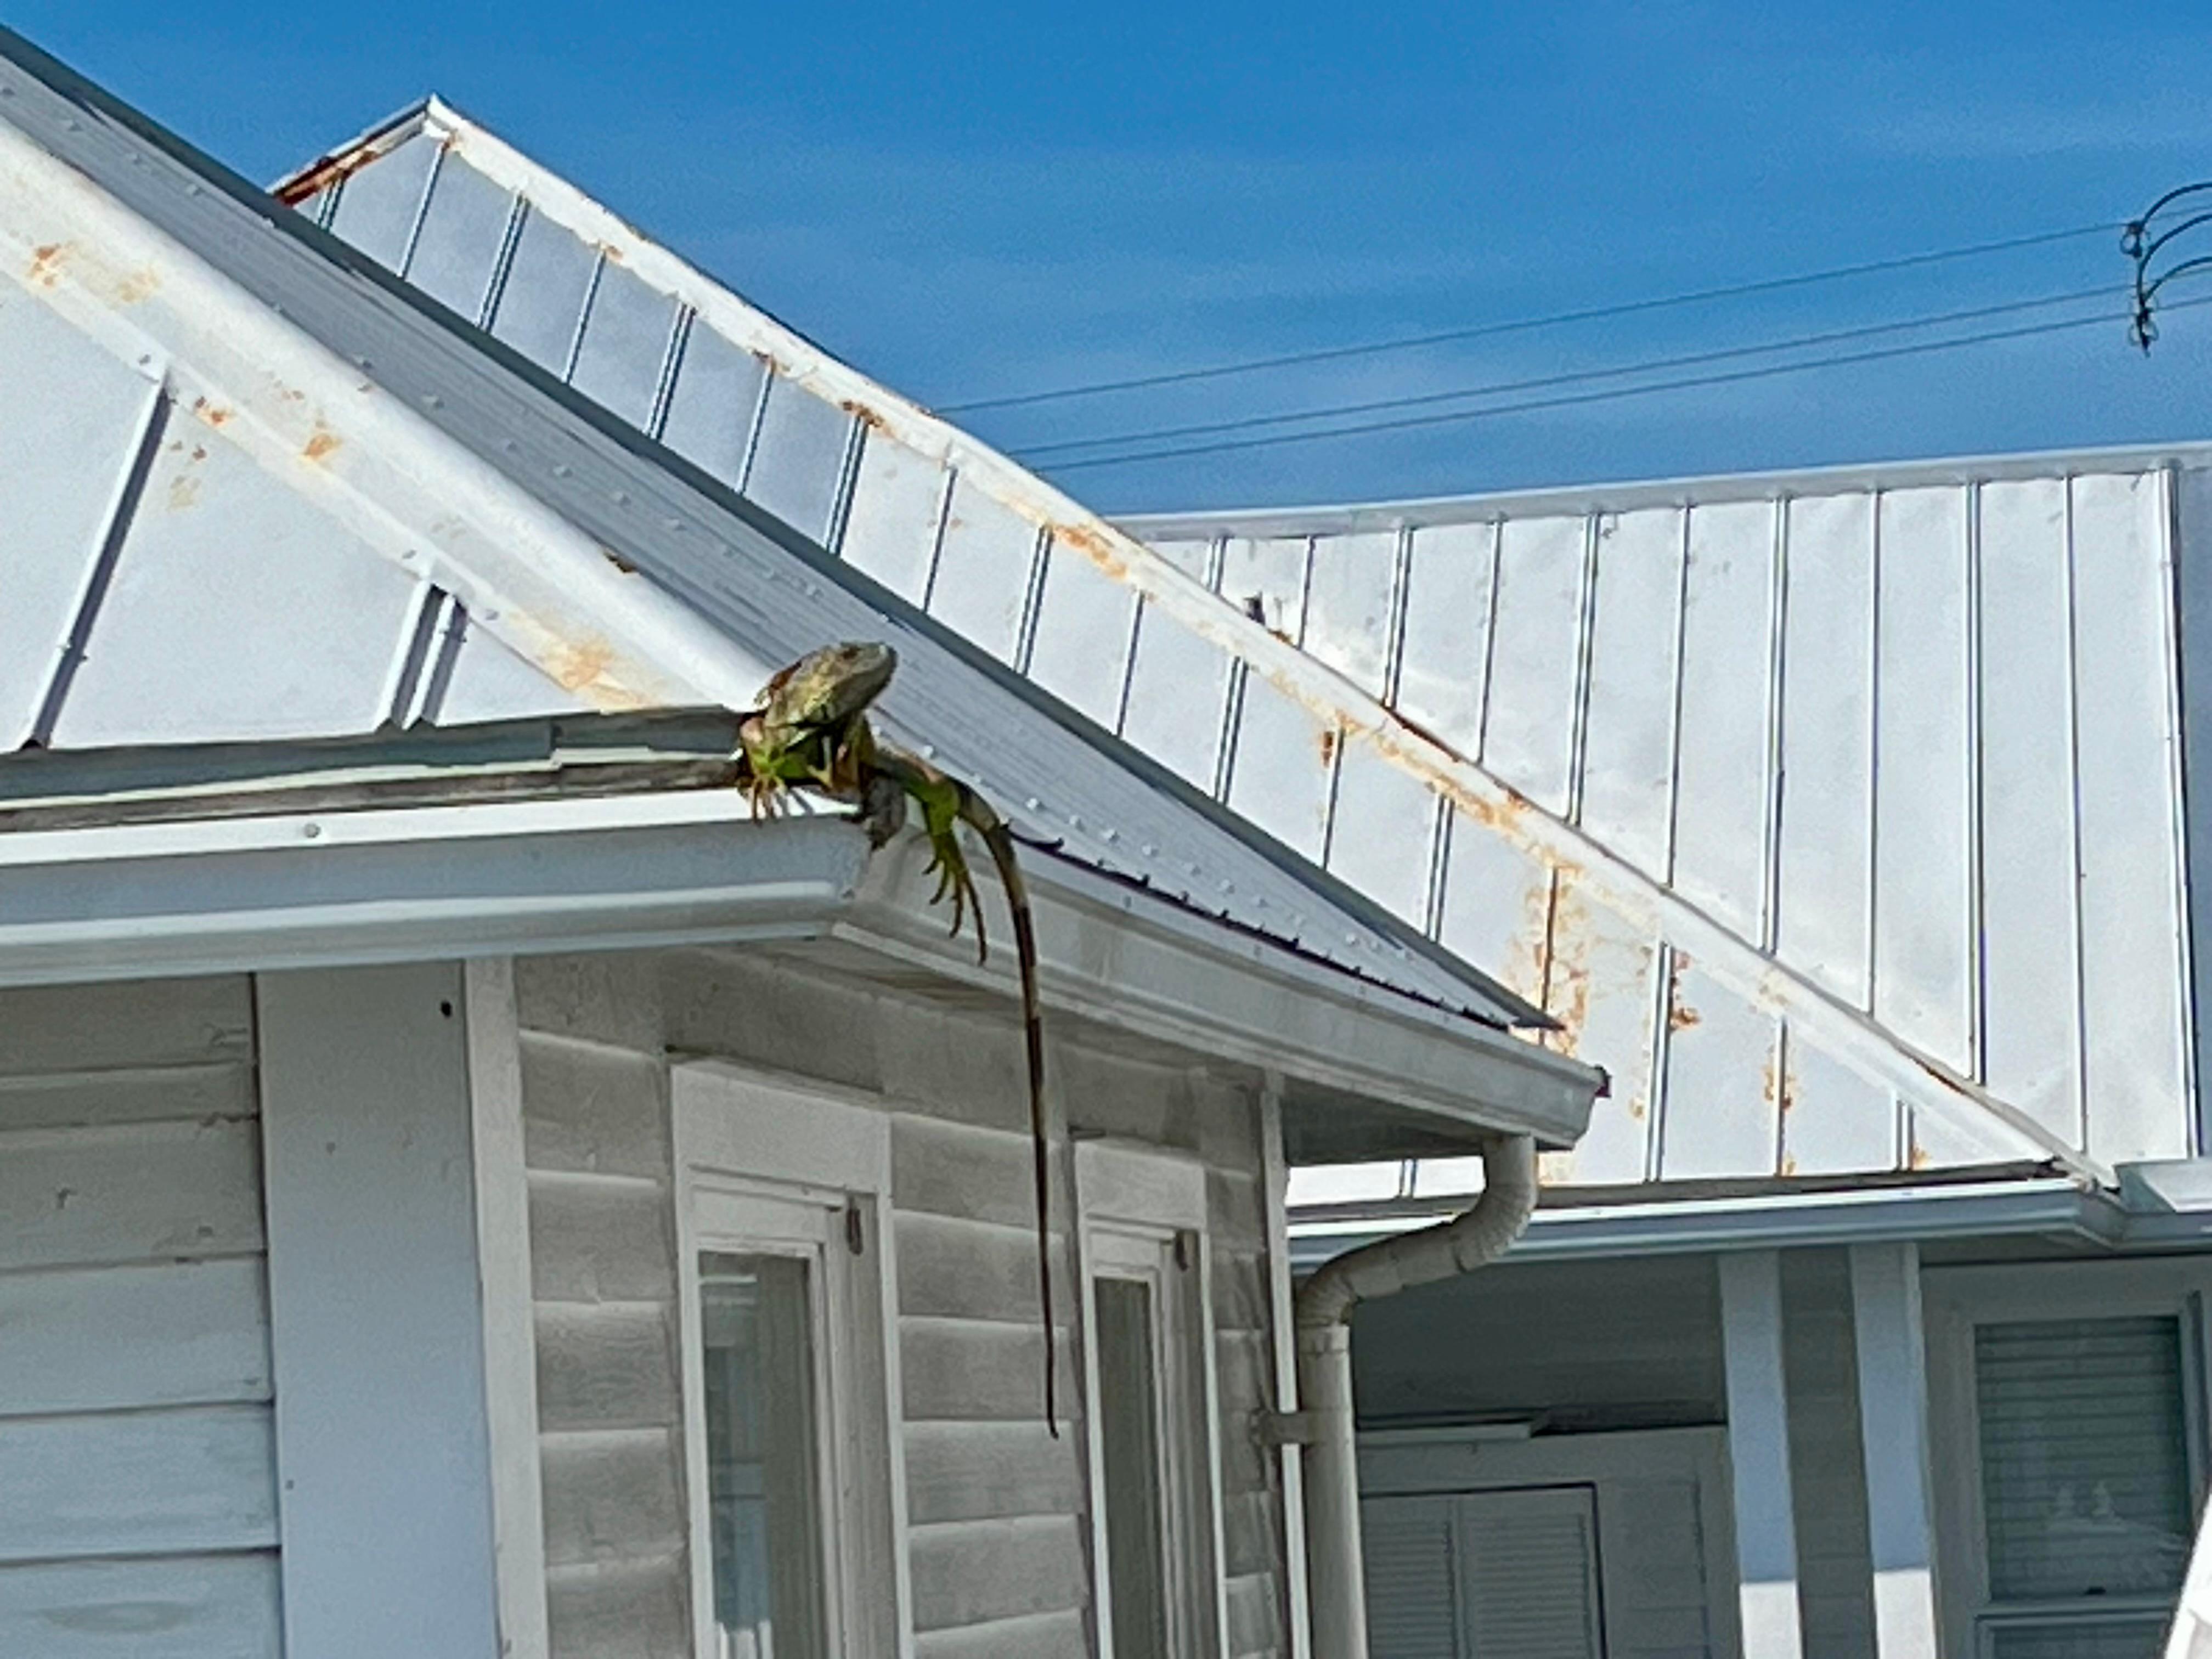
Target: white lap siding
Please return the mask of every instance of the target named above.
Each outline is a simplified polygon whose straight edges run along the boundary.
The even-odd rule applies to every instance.
[[[1019,1030],[1009,1019],[884,995],[723,954],[673,959],[663,981],[672,1050],[718,1054],[877,1094],[890,1112],[908,1553],[918,1659],[1073,1659],[1089,1652],[1091,1570],[1073,1270],[1065,1237],[1066,1163],[1058,1164],[1054,1276],[1061,1437],[1044,1428],[1030,1145]],[[1063,1033],[1050,1038],[1051,1098],[1073,1131],[1124,1137],[1199,1155],[1208,1164],[1231,1659],[1282,1653],[1281,1516],[1271,1465],[1254,1438],[1254,1413],[1267,1402],[1266,1269],[1257,1107],[1248,1091],[1169,1064],[1144,1064],[1090,1049]]]
[[[682,1659],[690,1651],[671,1132],[655,975],[635,957],[520,959],[516,972],[530,1217],[550,1654],[556,1659]]]
[[[259,1659],[279,1652],[271,1395],[250,985],[240,977],[0,992],[0,1653],[55,1659]]]

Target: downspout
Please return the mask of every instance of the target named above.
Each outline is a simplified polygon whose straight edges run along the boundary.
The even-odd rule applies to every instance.
[[[1374,1243],[1329,1261],[1300,1288],[1295,1304],[1299,1413],[1296,1437],[1304,1443],[1304,1486],[1313,1659],[1365,1659],[1368,1653],[1357,1465],[1350,1319],[1358,1304],[1477,1270],[1499,1258],[1522,1234],[1534,1210],[1538,1191],[1533,1139],[1521,1134],[1491,1142],[1483,1152],[1485,1186],[1474,1206],[1449,1221]]]

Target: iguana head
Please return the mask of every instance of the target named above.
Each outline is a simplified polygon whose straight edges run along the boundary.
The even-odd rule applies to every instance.
[[[830,727],[838,725],[866,709],[887,685],[896,666],[896,653],[885,643],[866,641],[848,641],[816,649],[779,672],[763,690],[763,699],[769,720],[785,730]]]

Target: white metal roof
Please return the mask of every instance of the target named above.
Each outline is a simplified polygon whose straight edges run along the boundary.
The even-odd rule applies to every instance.
[[[1345,652],[1311,596],[1364,581],[1370,618],[1352,630],[1396,719],[1505,787],[1515,807],[1494,878],[1516,926],[1503,959],[1561,1021],[1575,1052],[1607,1066],[1616,1087],[1572,1158],[1577,1182],[1746,1175],[1765,1158],[1778,1175],[1993,1161],[1993,1146],[1932,1133],[1919,1109],[1933,1085],[1988,1100],[2021,1139],[2106,1165],[2197,1150],[2180,579],[2212,456],[2197,446],[1704,480],[1348,508],[1142,519],[1137,534],[1209,550],[1225,596],[1278,608],[1307,650]],[[1923,1075],[1869,1076],[1850,1054],[1871,1039]],[[1459,1172],[1413,1169],[1401,1182],[1449,1186]]]
[[[837,362],[435,100],[297,174],[284,191],[344,237],[1058,695],[1449,947],[1499,974],[1560,1021],[1559,1047],[1607,1066],[1615,1082],[1580,1148],[1549,1162],[1547,1179],[1585,1184],[1973,1166],[2050,1158],[2089,1169],[2194,1146],[2171,584],[2177,466],[2202,465],[2202,450],[1955,463],[1318,511],[1146,520],[1117,530],[987,447]],[[1455,1189],[1464,1165],[1357,1175],[1385,1194]]]
[[[705,475],[684,469],[610,416],[16,38],[0,36],[0,369],[23,390],[0,410],[0,438],[23,463],[9,471],[11,601],[0,613],[0,721],[13,743],[71,747],[346,735],[397,720],[474,720],[563,709],[746,704],[771,666],[827,638],[885,638],[903,662],[886,708],[890,725],[989,790],[1030,833],[1091,866],[1383,986],[1496,1024],[1528,1015],[1519,1000],[1282,849]]]

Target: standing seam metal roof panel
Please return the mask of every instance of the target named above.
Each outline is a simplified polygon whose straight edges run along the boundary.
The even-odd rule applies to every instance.
[[[813,501],[831,547],[1445,945],[1492,969],[1560,1022],[1559,1046],[1607,1066],[1614,1085],[1577,1151],[1548,1161],[1547,1178],[1589,1182],[1871,1170],[2062,1157],[2087,1167],[2195,1145],[2178,779],[2170,454],[1953,464],[1324,511],[1146,519],[1115,531],[984,447],[839,364],[434,100],[283,187],[343,231],[349,193],[416,146],[438,146],[416,211],[427,222],[455,179],[490,179],[525,227],[564,226],[583,260],[629,271],[673,297],[680,314],[658,364],[662,436],[750,495]],[[817,424],[843,433],[763,469],[767,410],[811,402]],[[362,244],[413,281],[436,285],[419,245],[392,232]],[[713,422],[694,372],[732,383]],[[1442,1169],[1402,1172],[1408,1191],[1459,1178]],[[2070,884],[2063,861],[2079,846],[2089,866]]]
[[[247,361],[258,341],[289,362],[311,339],[336,357],[311,356],[318,396],[350,364],[359,371],[352,405],[330,405],[335,423],[383,421],[379,434],[418,434],[471,489],[550,516],[516,532],[596,542],[586,582],[621,596],[605,636],[578,629],[572,596],[464,616],[454,592],[389,584],[391,614],[346,602],[374,659],[419,684],[428,657],[446,665],[445,696],[464,680],[441,641],[496,640],[598,707],[680,702],[697,667],[726,682],[733,663],[775,664],[821,638],[885,636],[903,656],[887,721],[1000,797],[1017,822],[1079,858],[1391,988],[1499,1024],[1534,1012],[1359,896],[1300,866],[1246,828],[787,529],[645,442],[586,402],[14,36],[0,36],[0,119],[16,137],[23,190],[37,191],[36,153],[70,167],[90,191],[52,183],[22,200],[10,240],[41,221],[88,227],[85,242],[27,247],[17,277],[39,307],[66,301],[122,339],[167,327],[231,364],[240,382],[235,406],[175,407],[173,371],[142,352],[145,416],[104,538],[75,566],[84,595],[124,594],[123,577],[161,574],[129,554],[152,489],[170,505],[185,478],[159,470],[212,464],[233,415],[246,415],[233,432],[300,423],[307,391]],[[90,602],[30,645],[64,655],[43,701],[60,701],[63,729],[94,672],[160,672],[160,653],[104,650],[101,630],[157,610],[151,603],[114,610]],[[328,504],[352,477],[393,477],[406,459],[319,428],[281,465],[299,489],[248,492],[253,509],[295,513],[301,489]],[[378,543],[372,558],[331,556],[336,580],[360,582],[469,526],[434,521],[428,542],[408,542],[358,499],[347,499]],[[301,716],[327,736],[422,714],[412,687]],[[321,596],[303,593],[268,608],[293,624],[269,649],[310,659],[326,650]],[[653,668],[654,617],[711,625],[713,659]],[[161,291],[165,279],[214,308],[262,307],[226,326],[254,337],[240,344]],[[252,735],[250,708],[235,702],[211,709],[197,738]],[[425,219],[383,200],[358,217],[422,242]],[[189,642],[222,641],[230,617],[202,604]],[[273,574],[245,571],[228,601],[249,604]],[[118,271],[114,247],[144,248],[143,271]],[[565,368],[587,360],[588,312]],[[151,684],[134,688],[130,707],[161,708]],[[624,586],[635,573],[671,599]],[[442,550],[455,574],[466,578],[468,559]],[[623,352],[609,353],[611,383],[622,380]],[[217,678],[235,684],[236,660],[216,664]],[[514,556],[481,541],[482,557]]]

